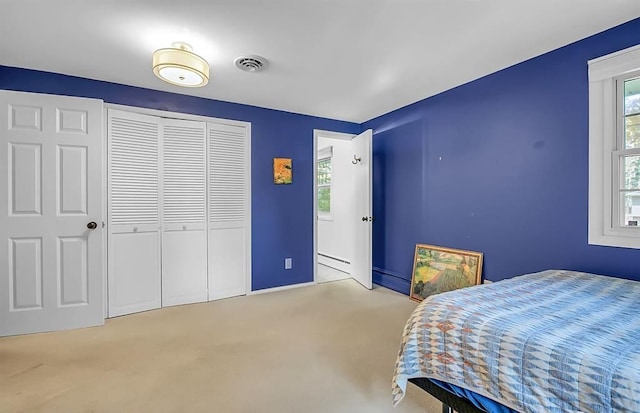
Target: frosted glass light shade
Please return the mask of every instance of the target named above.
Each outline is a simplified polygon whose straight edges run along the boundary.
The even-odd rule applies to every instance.
[[[165,48],[156,50],[153,55],[153,71],[156,76],[165,81],[172,84],[185,87],[201,87],[207,85],[209,78],[209,64],[201,57],[190,51],[188,45],[177,43],[175,48]]]

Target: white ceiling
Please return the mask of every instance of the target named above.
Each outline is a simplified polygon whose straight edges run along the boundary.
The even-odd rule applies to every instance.
[[[640,16],[640,0],[214,0],[204,1],[182,0],[1,0],[0,5],[0,65],[30,68],[185,94],[355,122],[359,123]],[[151,72],[151,54],[156,49],[170,46],[173,41],[185,41],[211,63],[211,81],[202,89],[186,89],[163,83]],[[268,70],[261,73],[240,72],[232,63],[241,54],[258,54],[270,61]]]

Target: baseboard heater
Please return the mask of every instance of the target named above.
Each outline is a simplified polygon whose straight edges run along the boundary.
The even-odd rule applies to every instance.
[[[350,262],[346,260],[335,257],[328,255],[320,253],[318,253],[318,256],[320,256],[336,261],[347,264],[350,264]]]
[[[393,277],[399,279],[408,283],[410,282],[409,280],[411,277],[411,275],[408,276],[408,278],[397,273],[384,269],[377,267],[373,267],[371,271],[376,272],[382,274],[389,277]]]

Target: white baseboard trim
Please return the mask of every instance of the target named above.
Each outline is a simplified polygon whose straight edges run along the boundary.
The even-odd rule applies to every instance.
[[[302,283],[284,286],[264,289],[253,291],[247,293],[247,296],[274,292],[292,289],[295,288],[305,287],[309,286],[316,285],[316,282],[309,282],[305,283]]]

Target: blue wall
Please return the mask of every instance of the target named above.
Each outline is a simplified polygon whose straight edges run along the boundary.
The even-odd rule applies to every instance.
[[[374,203],[373,246],[374,282],[408,294],[415,244],[423,243],[484,252],[484,277],[494,281],[529,272],[552,268],[580,270],[640,280],[640,251],[587,245],[588,217],[588,60],[640,43],[640,18],[628,23],[366,122],[363,127],[373,129],[374,177]]]
[[[95,98],[111,103],[215,117],[252,122],[252,260],[253,264],[252,285],[254,290],[313,281],[313,221],[311,212],[313,207],[312,168],[313,128],[349,133],[359,133],[360,127],[356,124],[231,103],[199,98],[44,72],[0,66],[0,89]],[[274,185],[272,179],[272,157],[289,157],[293,159],[293,185]],[[284,271],[284,257],[293,257],[293,269]]]
[[[588,103],[587,60],[640,43],[640,18],[620,26],[398,110],[359,125],[296,114],[37,71],[0,66],[0,89],[100,98],[105,102],[252,122],[252,189],[253,289],[259,289],[312,281],[312,246],[312,129],[323,129],[354,134],[366,128],[374,129],[374,201],[373,248],[374,282],[407,294],[416,242],[480,251],[485,254],[484,276],[493,281],[524,273],[551,268],[567,268],[640,280],[640,251],[587,245],[588,179]],[[273,185],[271,174],[272,157],[293,157],[294,179],[293,185]],[[283,258],[293,257],[294,269],[283,270]]]

